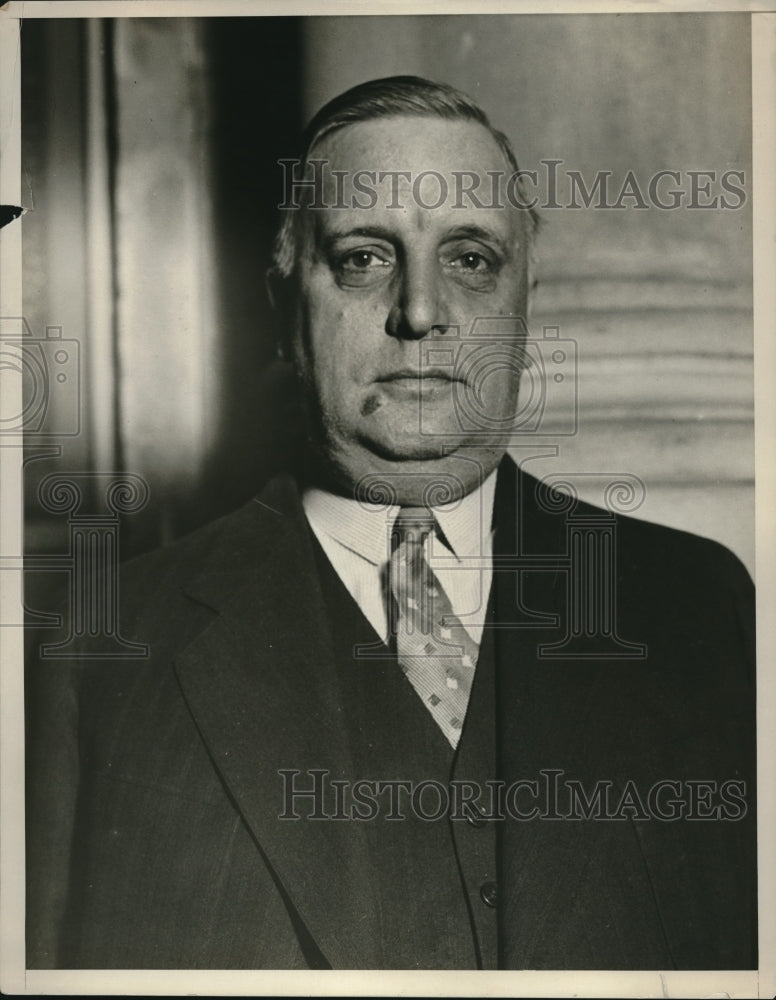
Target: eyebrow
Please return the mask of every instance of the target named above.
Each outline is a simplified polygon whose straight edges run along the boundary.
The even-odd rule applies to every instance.
[[[377,225],[352,227],[340,230],[334,230],[327,233],[319,234],[323,250],[328,251],[339,241],[347,238],[355,237],[374,238],[381,239],[389,243],[396,243],[396,233],[386,226]]]
[[[472,224],[463,224],[455,226],[446,236],[445,239],[473,239],[483,242],[495,244],[498,249],[505,255],[509,255],[511,251],[511,246],[498,234],[491,229]]]

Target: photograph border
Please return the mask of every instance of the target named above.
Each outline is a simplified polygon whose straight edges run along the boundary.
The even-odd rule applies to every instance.
[[[776,785],[773,766],[776,725],[776,638],[772,610],[776,605],[776,346],[776,106],[776,3],[528,3],[449,2],[412,4],[387,0],[368,5],[343,2],[252,2],[197,0],[112,0],[108,2],[10,2],[0,8],[0,202],[21,207],[21,89],[19,32],[26,18],[254,16],[460,14],[563,14],[733,12],[752,14],[755,393],[755,520],[757,592],[758,857],[760,969],[756,971],[526,972],[358,972],[95,970],[24,970],[24,732],[23,637],[21,628],[0,628],[0,987],[6,994],[91,994],[310,995],[539,996],[694,996],[713,995],[771,997],[776,991],[776,894]],[[22,442],[9,437],[0,442],[0,553],[22,551]],[[4,227],[0,241],[0,316],[22,316],[21,220]],[[0,620],[17,620],[22,607],[21,574],[0,574]],[[0,372],[5,400],[21,400],[21,382],[12,373]]]

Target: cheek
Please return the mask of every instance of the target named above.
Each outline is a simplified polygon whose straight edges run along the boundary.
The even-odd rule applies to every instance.
[[[328,301],[311,313],[311,330],[310,345],[314,366],[319,371],[333,372],[343,377],[349,375],[357,376],[367,371],[374,358],[377,345],[385,335],[385,312],[379,303],[363,299],[356,301]]]
[[[307,350],[305,360],[311,389],[317,396],[332,422],[337,423],[337,414],[342,414],[357,405],[357,384],[368,363],[368,357],[364,351],[364,341],[359,335],[361,325],[346,304],[326,302],[311,313]]]
[[[527,283],[525,273],[522,269],[517,275],[511,275],[508,281],[503,284],[499,290],[500,310],[502,314],[509,314],[525,317]]]
[[[294,343],[297,362],[307,375],[321,371],[330,354],[335,353],[337,336],[342,324],[342,308],[325,289],[320,288],[317,283],[311,282],[310,286],[303,289],[300,298],[301,305]]]
[[[454,282],[448,282],[445,289],[448,316],[450,322],[461,325],[461,336],[470,336],[475,320],[493,317],[513,316],[526,318],[526,284],[523,273],[513,271],[502,274],[493,289],[487,293],[477,293],[462,288]]]

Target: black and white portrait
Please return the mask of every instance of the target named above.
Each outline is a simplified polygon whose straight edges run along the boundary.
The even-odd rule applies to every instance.
[[[623,979],[625,993],[673,988],[671,974],[698,973],[704,989],[749,989],[766,958],[758,941],[757,681],[766,663],[754,606],[769,560],[760,534],[755,562],[755,351],[757,206],[753,57],[771,16],[737,11],[428,13],[273,14],[229,6],[178,17],[142,3],[101,17],[79,7],[17,23],[19,156],[3,237],[21,262],[22,285],[2,298],[2,368],[15,387],[2,406],[3,451],[24,510],[24,550],[3,552],[4,636],[25,637],[14,688],[23,758],[23,943],[28,982],[61,989],[89,970],[124,970],[123,992],[139,992],[133,973],[298,972],[303,992],[336,992],[337,972],[364,971],[363,995],[379,988],[378,973],[438,971],[439,985],[409,976],[407,990],[446,991],[452,972],[476,995],[479,972],[501,972],[494,989],[520,990],[526,973],[644,973],[649,987]],[[569,996],[596,987],[562,979]]]

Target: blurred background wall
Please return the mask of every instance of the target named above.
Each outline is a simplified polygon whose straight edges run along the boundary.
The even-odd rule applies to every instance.
[[[152,489],[147,509],[124,519],[124,556],[167,541],[251,497],[278,457],[270,429],[283,399],[271,388],[271,321],[263,284],[282,184],[277,159],[295,154],[297,129],[317,107],[343,89],[370,77],[410,72],[450,82],[471,94],[513,140],[521,167],[537,171],[536,192],[547,201],[547,160],[557,160],[556,208],[546,208],[539,244],[538,289],[530,331],[538,338],[548,326],[577,347],[578,433],[564,436],[566,401],[547,390],[545,457],[515,450],[536,474],[591,472],[638,475],[647,488],[637,515],[714,537],[728,545],[753,569],[753,452],[750,164],[751,130],[749,19],[744,14],[473,16],[154,19],[25,21],[22,31],[23,89],[24,252],[25,314],[36,337],[55,326],[80,345],[79,429],[60,440],[61,456],[48,458],[31,435],[26,476],[30,551],[45,552],[65,543],[64,525],[41,509],[35,490],[43,475],[55,471],[124,470],[143,475]],[[588,186],[606,170],[614,202],[630,170],[645,197],[650,179],[661,169],[681,172],[659,190],[682,189],[684,205],[669,211],[626,197],[624,209],[571,207],[568,172],[577,170]],[[726,195],[737,208],[691,208],[691,171],[714,172],[715,181],[699,178],[696,205],[721,196],[720,175],[741,170],[746,197]],[[51,392],[44,429],[53,434],[69,420],[74,400]]]

